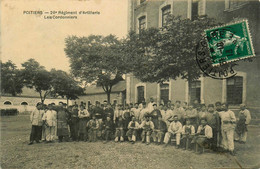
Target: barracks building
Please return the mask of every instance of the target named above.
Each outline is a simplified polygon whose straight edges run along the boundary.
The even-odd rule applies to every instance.
[[[176,16],[180,15],[184,18],[192,19],[195,17],[202,15],[207,15],[211,18],[215,18],[223,23],[231,22],[234,19],[247,19],[249,23],[249,26],[256,55],[252,62],[239,61],[237,66],[234,68],[237,73],[236,77],[220,80],[202,76],[196,81],[195,81],[189,86],[187,81],[182,79],[173,80],[171,79],[161,84],[153,83],[145,83],[139,80],[130,74],[126,74],[126,103],[131,103],[140,102],[144,99],[148,102],[150,97],[153,97],[157,103],[167,102],[170,99],[173,103],[177,100],[189,102],[189,103],[196,99],[201,103],[209,104],[218,101],[229,103],[233,108],[237,108],[238,104],[245,103],[252,108],[260,109],[260,94],[259,90],[260,80],[260,73],[259,44],[259,23],[259,1],[254,1],[222,0],[218,1],[208,0],[128,0],[128,31],[133,30],[137,32],[141,29],[145,29],[153,27],[160,27],[164,25],[166,20],[167,15],[172,14]]]

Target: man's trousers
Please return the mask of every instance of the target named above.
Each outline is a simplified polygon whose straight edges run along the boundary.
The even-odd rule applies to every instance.
[[[46,132],[46,140],[49,141],[53,141],[54,140],[56,127],[54,126],[47,126],[45,130]]]
[[[167,132],[165,135],[164,139],[164,143],[167,144],[168,144],[170,139],[171,139],[172,136],[176,135],[176,145],[180,145],[180,141],[181,133],[171,134],[173,133]]]
[[[230,129],[228,130],[222,130],[222,145],[225,150],[233,151],[234,149],[234,129]]]
[[[41,134],[42,130],[42,126],[40,126],[32,125],[32,127],[30,137],[30,142],[37,141],[35,142],[39,142],[41,139],[42,132]]]

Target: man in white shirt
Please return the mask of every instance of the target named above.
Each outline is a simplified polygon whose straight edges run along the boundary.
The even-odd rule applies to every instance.
[[[28,145],[34,144],[33,143],[35,140],[37,144],[38,142],[39,144],[39,140],[41,140],[40,136],[41,138],[42,126],[43,122],[42,121],[42,117],[44,113],[44,111],[41,103],[37,103],[36,109],[33,111],[32,112],[30,116],[30,119],[32,126],[30,137],[30,143]]]
[[[135,116],[136,119],[139,119],[141,109],[138,108],[138,103],[135,103],[134,107],[132,108],[131,109],[131,116]]]
[[[168,130],[168,131],[165,135],[164,139],[165,147],[168,145],[170,140],[172,136],[176,136],[176,147],[178,150],[180,143],[180,139],[182,131],[182,124],[179,122],[178,117],[177,115],[174,115],[174,121],[171,122],[169,127]]]
[[[147,109],[146,104],[144,101],[143,106],[143,108],[140,112],[139,119],[139,123],[140,123],[146,119],[144,117],[145,115],[150,113],[148,107]]]
[[[221,123],[222,141],[222,146],[225,150],[229,151],[231,155],[235,155],[234,152],[234,131],[236,120],[236,118],[234,112],[228,109],[228,104],[226,103],[222,103],[222,110],[224,111],[219,112],[219,115],[221,119]]]
[[[53,106],[54,105],[50,104],[48,105],[48,109],[44,115],[42,119],[45,122],[46,126],[46,137],[47,143],[52,142],[54,140],[55,134],[57,115],[57,113],[54,109],[53,111]]]
[[[151,96],[150,101],[147,106],[147,107],[149,111],[150,114],[154,109],[153,105],[155,104],[153,97],[152,98]]]

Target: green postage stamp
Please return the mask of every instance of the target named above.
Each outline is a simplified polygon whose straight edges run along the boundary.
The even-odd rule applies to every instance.
[[[234,61],[251,57],[255,56],[254,50],[250,33],[247,20],[242,21],[231,24],[223,26],[205,30],[209,51],[212,61],[212,65],[215,66]]]

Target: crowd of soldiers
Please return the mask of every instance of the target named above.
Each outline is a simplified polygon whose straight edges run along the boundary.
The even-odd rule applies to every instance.
[[[250,122],[251,118],[250,113],[244,104],[240,104],[240,111],[236,119],[234,112],[229,109],[227,103],[216,102],[207,106],[204,104],[200,104],[196,101],[190,105],[185,102],[176,101],[174,105],[170,100],[166,105],[161,104],[158,106],[151,97],[149,103],[143,102],[141,104],[111,105],[105,101],[104,104],[96,103],[96,105],[90,105],[86,108],[86,103],[83,102],[79,105],[75,104],[70,107],[60,101],[59,105],[52,104],[46,105],[38,103],[35,110],[30,115],[32,127],[29,146],[36,140],[36,143],[43,142],[50,143],[54,141],[56,136],[58,136],[58,141],[82,141],[95,142],[102,139],[104,143],[113,140],[116,142],[123,142],[127,140],[133,144],[139,140],[148,145],[152,142],[158,145],[162,144],[166,147],[176,141],[175,148],[193,149],[201,154],[205,147],[215,151],[224,151],[234,155],[234,140],[245,144],[247,136],[247,126]]]

